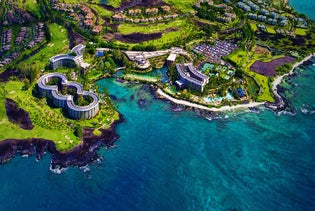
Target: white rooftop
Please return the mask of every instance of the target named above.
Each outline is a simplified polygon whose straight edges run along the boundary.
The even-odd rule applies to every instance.
[[[172,53],[168,56],[167,61],[175,61],[176,59],[176,57],[177,55],[173,53]]]

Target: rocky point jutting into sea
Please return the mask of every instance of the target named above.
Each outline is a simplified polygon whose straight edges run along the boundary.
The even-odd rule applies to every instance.
[[[88,128],[83,128],[83,134],[82,143],[67,151],[63,152],[57,151],[55,144],[52,140],[48,140],[36,138],[20,139],[7,139],[0,142],[0,163],[3,164],[13,158],[17,154],[24,156],[28,156],[36,154],[36,157],[39,161],[47,150],[52,156],[51,167],[52,169],[61,168],[65,168],[69,166],[84,166],[100,158],[97,152],[103,145],[108,148],[113,146],[115,141],[120,137],[115,132],[115,128],[118,123],[123,121],[122,115],[119,120],[114,122],[109,129],[101,129],[101,135],[95,135],[93,133],[94,129]],[[16,102],[11,99],[6,99],[5,108],[6,106],[6,113],[10,122],[17,124],[22,128],[30,131],[33,127],[32,123],[27,112],[17,106]]]

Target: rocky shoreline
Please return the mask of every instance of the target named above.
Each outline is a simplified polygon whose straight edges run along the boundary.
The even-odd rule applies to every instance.
[[[260,109],[259,107],[262,106],[265,108],[269,109],[276,113],[285,112],[291,113],[295,113],[294,109],[287,100],[282,96],[286,89],[279,85],[286,76],[290,77],[295,77],[294,69],[299,66],[309,65],[312,61],[313,55],[310,55],[301,61],[294,64],[292,69],[289,73],[279,77],[276,80],[273,84],[273,90],[275,94],[275,102],[272,103],[268,102],[254,102],[232,106],[224,106],[220,108],[210,108],[197,104],[186,101],[173,98],[165,93],[160,89],[156,86],[147,84],[145,85],[148,92],[155,98],[170,103],[170,109],[175,112],[179,112],[185,110],[189,110],[194,111],[197,115],[207,119],[208,120],[212,120],[221,118],[225,116],[224,113],[227,111],[244,110],[244,109],[250,112],[259,113]],[[132,82],[118,78],[116,78],[116,81],[121,83],[136,84],[140,84],[138,83]],[[140,100],[137,104],[141,104]]]
[[[101,129],[101,135],[97,136],[92,133],[94,129],[90,128],[84,128],[83,134],[83,138],[82,143],[68,151],[62,152],[57,150],[55,144],[52,140],[40,139],[36,138],[26,139],[7,139],[0,142],[0,163],[3,164],[7,162],[13,158],[17,155],[25,156],[24,155],[30,156],[35,155],[39,161],[47,151],[52,155],[51,165],[51,169],[54,170],[55,169],[66,168],[70,166],[75,166],[80,167],[85,166],[100,158],[100,155],[97,153],[100,148],[104,146],[108,148],[114,146],[114,142],[119,138],[119,135],[115,132],[115,128],[117,124],[124,121],[123,117],[120,114],[120,119],[114,122],[109,129]]]
[[[304,66],[309,64],[312,63],[313,59],[312,59],[315,55],[315,54],[311,54],[303,59],[302,61],[295,63],[289,73],[283,75],[276,78],[272,84],[272,89],[274,94],[275,100],[275,102],[273,103],[266,102],[265,105],[268,108],[274,111],[275,112],[279,112],[287,110],[289,110],[289,113],[292,109],[293,108],[289,108],[289,103],[285,98],[281,96],[281,92],[282,93],[285,91],[280,85],[282,81],[285,77],[295,77],[295,68],[299,67],[300,66]]]

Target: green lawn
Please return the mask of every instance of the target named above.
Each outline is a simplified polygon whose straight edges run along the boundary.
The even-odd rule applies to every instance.
[[[89,8],[90,7],[95,10],[100,17],[105,18],[111,17],[113,14],[114,13],[110,11],[105,9],[105,8],[102,7],[95,4],[89,4]]]
[[[253,32],[257,31],[257,25],[254,23],[250,23],[250,28],[251,26],[252,31],[255,31]]]
[[[247,52],[246,52],[242,50],[239,50],[227,56],[227,58],[234,62],[235,62],[236,65],[241,66],[245,63],[249,62],[248,61],[248,56]]]
[[[81,0],[80,3],[95,4],[101,4],[107,2],[104,0]],[[119,7],[122,1],[123,0],[108,0],[107,5],[110,5],[116,8]],[[76,4],[79,2],[76,0],[63,0],[64,3],[71,3]]]
[[[133,74],[126,74],[122,77],[126,80],[136,80],[140,81],[153,82],[153,83],[158,82],[159,79],[155,77],[145,75]]]
[[[192,7],[198,0],[165,0],[165,2],[173,6],[174,7],[178,8],[181,12],[185,13],[194,11]]]
[[[35,67],[36,68],[40,70],[44,69],[47,64],[49,64],[49,58],[53,56],[61,53],[65,53],[69,51],[69,40],[67,36],[67,31],[64,27],[54,23],[49,25],[49,29],[51,34],[51,42],[49,43],[41,50],[36,54],[20,64],[20,65],[24,66],[29,65],[34,65]]]
[[[122,1],[123,0],[108,0],[108,5],[110,5],[116,8],[119,7]]]
[[[36,0],[26,0],[26,10],[30,11],[32,13],[38,17],[40,17],[40,9],[38,3],[37,4]]]
[[[296,35],[305,36],[307,34],[308,30],[307,29],[297,28],[296,29]]]
[[[186,20],[178,19],[177,20],[171,21],[172,22],[153,24],[144,24],[138,25],[140,24],[121,24],[118,29],[119,32],[123,34],[128,34],[136,32],[145,33],[153,33],[160,32],[166,29],[171,28],[180,28],[178,29],[184,28],[189,25]]]
[[[276,32],[274,28],[272,27],[267,26],[266,28],[268,33],[271,34],[276,34]]]

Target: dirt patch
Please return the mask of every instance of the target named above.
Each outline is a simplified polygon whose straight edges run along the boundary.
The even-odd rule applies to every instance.
[[[115,34],[113,33],[105,33],[105,35],[103,37],[104,39],[109,40],[113,40],[115,38]]]
[[[119,33],[115,34],[115,39],[123,42],[130,43],[139,43],[151,40],[158,39],[162,37],[162,33],[160,32],[158,33],[152,33],[148,34],[140,33],[133,33],[124,35],[120,34]]]
[[[269,62],[255,61],[255,62],[250,68],[250,70],[262,75],[269,77],[270,76],[274,76],[277,74],[275,70],[276,68],[281,66],[287,63],[291,63],[296,59],[287,55],[286,57],[275,59]]]
[[[255,54],[260,54],[265,55],[270,54],[270,52],[267,48],[260,46],[256,45],[253,50],[254,50]]]
[[[161,33],[166,33],[178,31],[180,29],[172,27],[170,28],[168,28],[162,31],[164,32]]]
[[[6,98],[5,104],[6,112],[8,118],[10,122],[11,122],[18,125],[21,128],[26,130],[30,130],[33,129],[34,126],[33,126],[28,113],[23,109],[18,107],[15,101],[11,100],[13,99]]]

